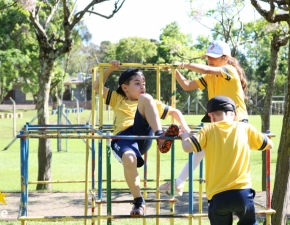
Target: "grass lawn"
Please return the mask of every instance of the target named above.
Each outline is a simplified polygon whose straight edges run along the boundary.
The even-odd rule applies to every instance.
[[[79,139],[62,139],[62,151],[58,151],[56,139],[51,139],[52,153],[52,180],[84,180],[85,168],[85,143]],[[7,150],[3,151],[13,140],[13,120],[6,118],[0,120],[1,125],[0,130],[0,190],[3,192],[20,192],[20,142],[18,138]],[[283,117],[279,115],[273,115],[271,118],[271,132],[277,136],[273,139],[274,147],[271,153],[271,186],[273,187],[275,172],[277,154],[277,150],[279,145]],[[257,191],[261,191],[261,170],[262,156],[260,151],[252,151],[251,160],[251,172],[253,183],[253,188]],[[37,157],[38,139],[30,139],[29,150],[29,181],[37,181],[38,164]],[[175,176],[178,176],[184,165],[188,159],[188,154],[182,151],[180,140],[176,142]],[[148,156],[147,175],[147,179],[155,179],[156,175],[156,145],[150,149]],[[53,191],[58,192],[84,192],[84,184],[75,184],[52,184]],[[27,123],[31,121],[36,115],[36,110],[16,110],[23,113],[23,118],[17,118],[16,122],[17,132]],[[160,167],[161,165],[161,179],[170,179],[170,154],[161,154]],[[112,180],[119,179],[124,179],[122,165],[112,156],[112,171],[117,171],[112,174]],[[198,125],[203,115],[185,115],[186,121],[191,125]],[[80,123],[83,124],[90,122],[91,115],[91,110],[84,110],[80,115]],[[261,121],[260,116],[250,116],[248,121],[260,130],[261,128]],[[104,113],[104,124],[112,124],[112,112],[110,116],[106,110]],[[126,182],[113,182],[111,188],[127,188]],[[73,124],[77,124],[77,114],[69,112],[68,117]],[[49,117],[50,124],[57,123],[57,115],[55,114]],[[104,163],[103,168],[103,177],[105,180],[105,142],[104,140],[103,159]],[[46,224],[83,224],[83,222],[75,223],[73,222],[45,223]],[[35,191],[37,185],[29,184],[29,191]],[[144,168],[143,167],[138,170],[142,180]],[[148,187],[156,187],[155,182],[148,182]],[[7,222],[6,225],[10,225],[19,224],[19,222]],[[200,170],[196,169],[194,177],[197,178]],[[165,124],[171,124],[170,118],[162,123]],[[127,224],[132,223],[133,219],[126,222],[117,224]],[[39,222],[29,222],[29,224],[43,224]],[[11,111],[0,111],[0,113],[12,112]],[[193,190],[198,190],[196,183]],[[31,124],[37,124],[36,120]],[[154,224],[155,220],[153,222],[147,224]],[[184,191],[188,191],[186,187]],[[180,224],[176,221],[175,224]]]

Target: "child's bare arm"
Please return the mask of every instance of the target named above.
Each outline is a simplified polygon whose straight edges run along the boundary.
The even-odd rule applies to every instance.
[[[120,61],[116,60],[111,60],[110,62],[111,66],[107,67],[108,68],[104,71],[103,80],[103,84],[104,84],[111,73],[115,70],[120,68]],[[96,93],[100,92],[99,91],[99,75],[93,83],[92,86]],[[104,94],[103,96],[105,97],[108,90],[109,89],[104,86]]]
[[[273,143],[271,139],[269,138],[268,137],[267,149],[272,149],[273,147]]]
[[[177,67],[180,68],[184,68],[203,74],[207,74],[222,75],[221,72],[220,67],[211,66],[200,64],[192,63],[178,62],[174,62],[171,64],[179,66]]]
[[[188,152],[193,152],[194,150],[194,149],[191,143],[190,142],[189,137],[193,135],[192,134],[188,132],[184,132],[180,134],[180,136],[182,140],[181,139],[182,143],[182,146],[184,151],[190,153]]]
[[[195,80],[190,81],[185,78],[177,69],[176,72],[176,79],[179,84],[183,89],[183,90],[188,91],[190,91],[195,90],[199,88]]]
[[[179,122],[179,123],[181,127],[181,132],[190,132],[190,129],[187,124],[183,115],[180,111],[180,110],[173,108],[171,108],[169,114],[170,115]]]

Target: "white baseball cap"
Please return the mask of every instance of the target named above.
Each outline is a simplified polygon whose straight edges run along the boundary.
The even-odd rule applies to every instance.
[[[214,58],[218,58],[224,55],[232,57],[231,56],[231,51],[229,46],[226,42],[217,40],[215,41],[213,41],[208,48],[206,54],[201,57],[204,58],[207,56],[213,57]]]

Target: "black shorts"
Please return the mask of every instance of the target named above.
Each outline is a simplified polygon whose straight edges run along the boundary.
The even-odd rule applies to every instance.
[[[144,165],[144,161],[142,157],[142,155],[146,153],[150,148],[152,144],[152,139],[147,139],[143,140],[112,140],[111,145],[114,155],[118,161],[122,163],[122,156],[124,152],[128,151],[132,151],[136,154],[137,160],[137,167],[141,167]],[[117,135],[125,135],[132,136],[130,135],[143,136],[153,136],[153,132],[146,119],[142,117],[137,108],[135,115],[134,122],[133,126],[130,127],[118,133]]]
[[[233,225],[233,214],[235,214],[239,219],[238,225],[257,225],[254,202],[255,191],[249,188],[249,189],[234,190],[230,190],[215,194],[209,202],[208,209],[208,216],[210,220],[211,225]]]

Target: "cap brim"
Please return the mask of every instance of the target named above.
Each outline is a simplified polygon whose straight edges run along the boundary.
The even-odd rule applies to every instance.
[[[208,115],[207,113],[202,119],[201,122],[207,123],[211,122],[211,120],[209,116]]]
[[[209,56],[213,58],[218,58],[222,56],[223,55],[219,55],[212,53],[207,53],[201,57],[204,58],[208,56]]]

